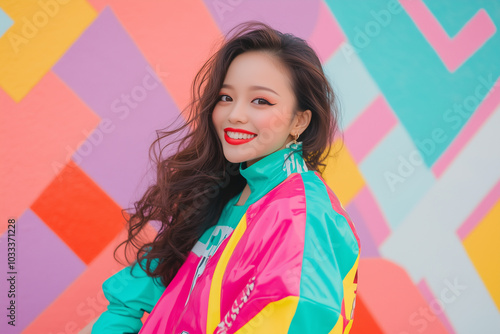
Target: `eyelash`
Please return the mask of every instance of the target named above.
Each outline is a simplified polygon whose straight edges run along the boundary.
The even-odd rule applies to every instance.
[[[272,104],[265,99],[263,98],[257,98],[253,100],[261,100],[265,101],[265,103],[263,103],[271,106],[276,104]],[[221,101],[222,96],[226,96],[230,97],[228,95],[224,94],[220,95],[219,96],[219,100],[217,101]],[[223,102],[229,102],[227,101],[222,101]],[[261,105],[263,104],[259,104],[257,105]]]

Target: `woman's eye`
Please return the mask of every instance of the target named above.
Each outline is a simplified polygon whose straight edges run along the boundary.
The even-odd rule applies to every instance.
[[[228,102],[228,101],[224,99],[226,97],[230,99],[231,98],[227,95],[220,95],[219,98],[220,101]]]
[[[262,98],[258,98],[253,101],[258,101],[257,105],[258,104],[261,104],[274,105],[270,103],[266,100]]]
[[[257,104],[262,105],[275,105],[270,103],[265,99],[261,98],[257,98],[252,101],[257,101],[256,105]],[[224,94],[219,96],[219,101],[228,102],[232,101],[232,98],[229,96]]]

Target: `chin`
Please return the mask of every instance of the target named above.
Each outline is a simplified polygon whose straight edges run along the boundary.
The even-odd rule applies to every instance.
[[[227,156],[226,154],[226,158],[229,162],[237,164],[237,163],[241,163],[242,162],[247,161],[247,159],[240,157],[239,157],[232,155]]]
[[[239,163],[251,160],[252,161],[256,159],[255,155],[243,154],[234,153],[232,152],[228,154],[226,151],[224,154],[226,159],[230,162],[233,163]]]

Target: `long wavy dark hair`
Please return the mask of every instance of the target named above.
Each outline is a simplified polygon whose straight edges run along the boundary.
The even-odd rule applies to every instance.
[[[125,257],[129,246],[135,247],[136,260],[149,277],[160,277],[165,287],[171,282],[195,244],[206,230],[217,223],[223,209],[230,199],[239,194],[246,185],[246,181],[239,172],[239,164],[229,162],[224,156],[222,146],[212,122],[212,113],[219,98],[221,88],[231,62],[239,55],[248,51],[256,50],[272,54],[289,70],[297,103],[296,110],[303,111],[309,109],[312,113],[310,124],[300,136],[302,143],[303,156],[309,170],[323,171],[325,166],[324,160],[331,154],[330,150],[339,128],[337,99],[325,74],[318,56],[306,41],[291,34],[282,33],[261,22],[252,20],[239,24],[230,30],[212,55],[195,76],[191,89],[191,101],[181,114],[187,113],[187,122],[171,131],[158,130],[156,139],[150,147],[150,158],[154,159],[156,170],[156,183],[150,186],[139,201],[134,203],[135,209],[133,214],[123,214],[128,224],[128,238],[115,249],[114,256],[121,245],[125,244]],[[162,223],[153,241],[141,241],[139,235],[151,220]],[[165,148],[176,143],[176,153],[166,157],[161,157]],[[173,134],[183,134],[176,140],[172,139]],[[154,148],[157,144],[161,151],[157,155]],[[160,260],[152,267],[154,259]],[[167,143],[163,146],[161,142],[165,139]]]

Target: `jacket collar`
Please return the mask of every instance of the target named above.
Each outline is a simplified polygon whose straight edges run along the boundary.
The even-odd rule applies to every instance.
[[[302,156],[302,142],[297,142],[297,144],[290,142],[284,148],[274,152],[262,158],[247,168],[246,162],[242,162],[239,167],[240,173],[246,180],[250,188],[251,193],[244,206],[255,202],[268,192],[287,178],[291,173],[300,173],[308,171],[306,164]]]

